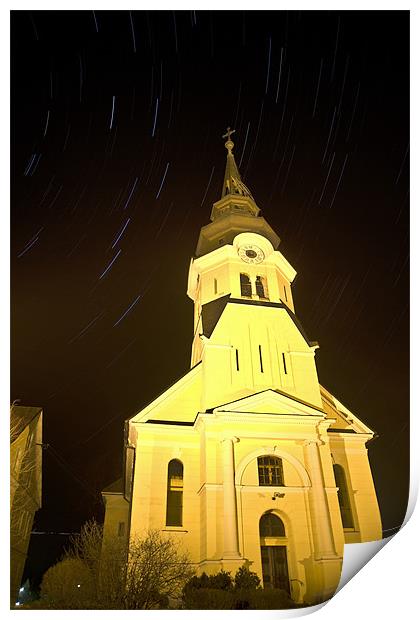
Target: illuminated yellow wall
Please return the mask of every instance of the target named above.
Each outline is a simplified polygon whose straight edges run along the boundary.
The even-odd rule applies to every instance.
[[[214,573],[223,568],[233,573],[245,562],[262,578],[259,521],[264,512],[272,511],[282,519],[287,534],[276,543],[286,546],[291,596],[298,602],[316,603],[333,595],[340,579],[344,542],[362,542],[381,538],[381,522],[365,444],[374,433],[319,384],[315,361],[316,344],[308,340],[294,314],[291,285],[296,273],[286,260],[263,236],[253,233],[240,233],[232,241],[192,261],[188,281],[188,293],[195,305],[191,371],[129,421],[128,442],[136,451],[131,503],[130,536],[141,535],[149,528],[156,528],[176,538],[189,553],[198,573]],[[166,526],[166,507],[168,464],[173,459],[181,460],[184,469],[182,526]],[[259,486],[257,458],[264,455],[273,455],[283,460],[284,487]],[[333,466],[340,463],[346,473],[354,528],[343,530]],[[248,264],[240,258],[241,247],[259,247],[264,254],[260,264]],[[251,296],[241,296],[240,274],[246,272],[254,284]],[[265,300],[258,296],[255,287],[256,275],[264,278],[266,290]],[[110,532],[115,529],[118,512],[114,509],[115,518],[108,510],[106,525]]]

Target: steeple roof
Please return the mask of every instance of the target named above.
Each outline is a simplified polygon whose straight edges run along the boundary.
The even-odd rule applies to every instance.
[[[252,194],[245,184],[242,182],[241,177],[234,158],[233,151],[234,144],[231,138],[231,134],[236,132],[229,127],[227,129],[227,133],[223,135],[223,138],[227,137],[227,141],[225,142],[225,146],[228,152],[227,157],[225,173],[221,197],[222,199],[227,195],[238,195],[250,197],[253,200]]]
[[[222,137],[227,139],[225,146],[227,150],[227,160],[221,198],[213,204],[210,217],[211,223],[202,227],[195,255],[200,256],[226,244],[232,243],[235,236],[243,232],[254,232],[268,238],[275,249],[279,246],[280,239],[263,217],[260,216],[260,211],[250,191],[242,181],[233,153],[234,144],[230,136],[235,132],[228,126],[227,133]]]

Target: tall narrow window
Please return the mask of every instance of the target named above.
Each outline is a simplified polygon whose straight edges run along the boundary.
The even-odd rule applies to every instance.
[[[286,362],[285,353],[282,353],[282,357],[283,363],[284,373],[287,374],[287,367]]]
[[[166,526],[182,526],[183,492],[183,465],[179,460],[174,459],[169,462],[168,467],[167,494]]]
[[[259,297],[260,298],[265,299],[267,298],[265,282],[263,277],[261,276],[256,276],[256,280],[255,284],[256,288],[256,292]]]
[[[287,302],[288,300],[286,286],[284,286],[285,301]]]
[[[338,488],[338,498],[343,528],[354,528],[354,524],[347,482],[344,468],[338,464],[334,464],[333,467],[336,485]]]
[[[283,468],[282,461],[280,458],[272,456],[263,456],[258,458],[258,466],[259,486],[284,486]]]
[[[214,279],[214,294],[217,294],[218,290],[218,286],[217,279]]]
[[[260,366],[260,370],[262,374],[264,372],[263,368],[263,364],[262,353],[261,345],[259,345],[259,352]]]
[[[239,358],[238,349],[236,349],[236,368],[238,372],[239,370]]]
[[[250,279],[248,275],[244,273],[241,273],[240,276],[241,296],[246,297],[252,297],[252,289]]]

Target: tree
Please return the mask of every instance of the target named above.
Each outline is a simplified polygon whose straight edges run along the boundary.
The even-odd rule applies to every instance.
[[[56,570],[52,577],[46,573],[46,584],[42,583],[41,596],[45,603],[55,607],[68,608],[76,608],[115,609],[150,609],[178,604],[184,584],[193,574],[189,557],[179,550],[177,543],[171,538],[162,536],[158,530],[149,530],[143,538],[135,537],[130,540],[129,548],[118,538],[102,543],[102,528],[94,521],[89,521],[83,527],[80,534],[71,539],[70,549],[66,553],[64,559],[54,567]],[[63,577],[66,573],[68,583],[79,585],[74,574],[82,574],[89,587],[85,588],[86,596],[82,596],[81,587],[78,597],[74,592],[74,587],[64,588],[62,584]],[[64,600],[68,595],[69,601]]]
[[[67,557],[47,570],[43,577],[41,587],[41,598],[46,607],[58,609],[81,609],[90,607],[94,599],[94,574],[84,562],[77,558]]]
[[[183,587],[190,578],[194,572],[188,555],[180,551],[178,545],[169,537],[163,537],[158,530],[150,530],[144,539],[137,538],[131,541],[128,556],[125,589],[125,600],[127,609],[150,609],[160,606],[166,606],[176,604],[180,601]]]

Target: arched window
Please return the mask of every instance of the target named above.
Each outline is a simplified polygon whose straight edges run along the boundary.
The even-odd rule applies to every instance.
[[[284,482],[282,461],[280,458],[273,456],[262,456],[258,458],[258,466],[259,486],[284,486]]]
[[[183,464],[178,459],[174,459],[169,462],[168,467],[167,494],[166,526],[182,526],[183,491]]]
[[[346,477],[344,469],[340,464],[334,464],[333,467],[336,485],[338,488],[338,498],[343,528],[354,528],[354,522],[351,507],[350,499]]]
[[[267,289],[265,280],[266,279],[261,276],[256,276],[256,280],[255,284],[256,288],[256,294],[260,297],[258,298],[266,299],[268,298],[267,293]]]
[[[284,524],[280,518],[271,512],[267,512],[261,516],[259,528],[260,530],[260,537],[286,537]]]
[[[248,274],[242,273],[241,272],[240,276],[241,296],[246,297],[252,297],[252,293],[251,282],[249,277]]]

